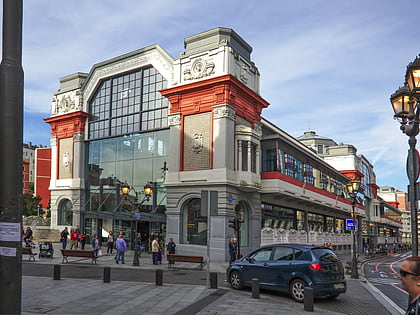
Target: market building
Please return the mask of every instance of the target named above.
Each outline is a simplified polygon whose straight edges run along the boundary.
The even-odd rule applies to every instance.
[[[269,104],[260,94],[260,72],[251,57],[252,47],[230,28],[216,28],[184,39],[185,50],[175,60],[158,45],[153,45],[93,65],[89,73],[74,73],[60,79],[60,87],[54,95],[51,104],[51,116],[44,120],[51,125],[51,226],[56,229],[78,225],[91,236],[98,234],[105,237],[109,231],[124,231],[127,240],[133,240],[136,231],[148,235],[152,232],[164,238],[173,237],[179,253],[205,255],[209,244],[211,260],[228,261],[227,241],[235,235],[229,221],[236,219],[243,220],[238,238],[243,252],[270,242],[300,242],[320,245],[330,241],[337,251],[350,251],[351,237],[344,224],[352,211],[351,203],[346,199],[345,185],[359,169],[355,168],[343,175],[313,151],[261,116],[262,112]],[[358,218],[366,218],[365,207],[362,203],[356,210]],[[207,203],[202,202],[203,191],[209,192]],[[143,188],[152,189],[152,193]]]

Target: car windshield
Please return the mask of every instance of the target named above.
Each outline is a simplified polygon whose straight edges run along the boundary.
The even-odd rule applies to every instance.
[[[339,257],[332,251],[330,249],[324,248],[314,248],[316,249],[312,249],[312,251],[318,259],[322,262],[336,262],[340,261]]]

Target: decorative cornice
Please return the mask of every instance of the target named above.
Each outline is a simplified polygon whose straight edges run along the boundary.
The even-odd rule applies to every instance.
[[[181,123],[181,113],[175,113],[173,114],[169,114],[168,116],[169,126],[179,126]]]
[[[214,119],[227,118],[234,120],[235,116],[235,110],[233,107],[226,104],[222,104],[224,105],[219,105],[213,106],[213,109]]]

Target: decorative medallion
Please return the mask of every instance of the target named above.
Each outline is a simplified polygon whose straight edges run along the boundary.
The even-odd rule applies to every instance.
[[[193,62],[192,66],[184,71],[184,80],[190,80],[199,79],[204,77],[209,76],[214,73],[214,69],[215,65],[213,62],[207,62],[200,58]]]
[[[193,137],[191,148],[192,151],[197,154],[203,150],[203,135],[200,133],[195,133]]]

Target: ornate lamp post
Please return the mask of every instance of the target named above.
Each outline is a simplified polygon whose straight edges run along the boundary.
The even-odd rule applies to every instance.
[[[347,184],[347,190],[349,194],[352,205],[352,218],[353,222],[352,239],[352,257],[351,274],[351,278],[355,279],[359,279],[357,265],[358,264],[357,259],[356,236],[356,225],[357,227],[356,221],[355,206],[357,202],[357,195],[360,191],[361,181],[357,179],[353,179],[352,181]]]
[[[121,185],[121,191],[127,200],[129,198],[127,197],[131,190],[134,191],[135,195],[135,200],[133,204],[132,202],[132,205],[136,212],[139,212],[139,207],[146,201],[148,201],[153,193],[153,191],[152,187],[149,183],[145,185],[143,191],[145,196],[144,196],[143,200],[139,203],[138,202],[138,193],[135,189],[131,187],[126,183],[126,182]],[[134,249],[133,266],[139,266],[139,249],[137,245],[138,244],[135,244]]]
[[[419,174],[419,154],[416,148],[416,137],[419,133],[420,99],[420,61],[419,56],[407,66],[405,78],[406,81],[403,87],[399,88],[390,98],[395,115],[394,116],[401,124],[400,128],[409,138],[408,142],[409,146],[407,161],[407,174],[409,181],[408,192],[408,196],[410,204],[411,214],[412,256],[418,256],[418,220],[417,216],[418,210],[418,206],[417,201],[419,198],[416,193],[417,181]]]

